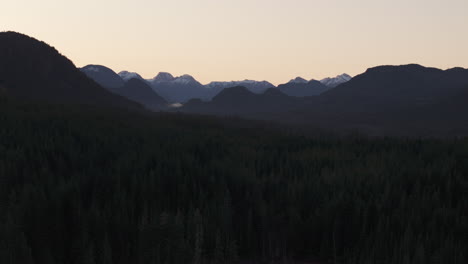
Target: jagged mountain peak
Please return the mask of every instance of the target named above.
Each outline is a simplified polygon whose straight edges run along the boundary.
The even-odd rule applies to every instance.
[[[117,74],[125,81],[128,81],[132,79],[138,79],[143,80],[142,76],[135,72],[123,71],[122,71]]]
[[[174,80],[175,79],[173,75],[167,72],[160,72],[154,79],[153,77],[153,81],[158,82],[169,82]]]
[[[188,74],[184,74],[184,75],[177,77],[176,77],[174,81],[179,82],[185,83],[194,82],[198,82],[195,79],[195,78]]]
[[[329,87],[333,88],[339,85],[347,82],[351,80],[352,78],[351,76],[345,73],[334,77],[330,77],[320,80],[321,83]]]
[[[304,84],[309,82],[305,79],[301,77],[297,77],[289,81],[289,83],[302,83]]]

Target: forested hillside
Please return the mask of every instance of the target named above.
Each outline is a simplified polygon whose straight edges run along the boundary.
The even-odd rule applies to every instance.
[[[0,32],[0,85],[4,86],[10,96],[19,99],[34,102],[51,102],[61,104],[82,104],[98,106],[131,109],[138,111],[143,109],[140,105],[108,91],[89,78],[83,73],[79,71],[69,59],[59,53],[56,49],[41,41],[19,33],[13,32]]]
[[[147,115],[101,109],[17,104],[0,94],[0,264],[98,263],[236,263],[246,261],[269,261],[331,263],[468,263],[468,140],[373,139],[357,136],[339,137],[289,135],[268,129],[239,128],[234,125],[227,126],[213,118],[194,117],[172,114]]]

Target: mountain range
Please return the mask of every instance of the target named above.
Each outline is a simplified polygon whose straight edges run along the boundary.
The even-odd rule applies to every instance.
[[[260,94],[254,93],[245,87],[241,86],[238,86],[224,89],[209,102],[204,102],[197,99],[193,99],[186,103],[180,110],[184,112],[202,114],[204,114],[238,116],[247,116],[251,117],[251,115],[261,113],[265,114],[277,112],[280,109],[288,109],[295,106],[299,100],[298,98],[288,96],[275,88],[270,88]]]
[[[393,134],[426,136],[441,135],[468,135],[468,69],[458,68],[443,70],[421,66],[416,64],[393,66],[380,66],[372,68],[353,78],[344,75],[320,81],[296,78],[285,84],[275,87],[266,82],[249,81],[201,84],[189,75],[175,77],[168,73],[160,73],[152,79],[146,80],[136,73],[124,72],[117,73],[106,67],[98,65],[89,65],[78,70],[73,63],[52,47],[45,43],[24,35],[12,32],[2,32],[0,36],[0,87],[2,100],[9,97],[19,100],[66,104],[91,105],[103,107],[116,107],[141,111],[144,108],[157,111],[161,110],[187,113],[262,119],[290,125],[344,131],[356,130],[377,135]],[[181,107],[171,108],[167,106],[179,102],[185,102]]]
[[[99,65],[89,65],[80,69],[84,73],[91,79],[92,79],[112,93],[120,95],[141,104],[150,110],[157,111],[164,110],[168,105],[167,101],[156,93],[145,80],[138,78],[123,79],[119,75],[109,68]]]
[[[246,104],[253,95],[240,88],[232,88],[239,91],[229,91],[232,95],[228,105],[225,98],[221,101],[216,97],[210,102],[190,102],[183,106],[179,111],[191,113],[228,116],[235,115],[246,118],[265,119],[284,123],[331,129],[364,131],[368,133],[383,134],[406,134],[410,132],[420,135],[463,134],[468,132],[468,105],[468,70],[460,68],[442,70],[413,64],[398,66],[381,66],[369,69],[364,73],[353,78],[347,82],[324,92],[319,96],[298,98],[293,101],[287,96],[277,97],[275,102],[267,102],[257,99],[258,104]],[[305,86],[309,83],[298,83]]]
[[[127,81],[134,78],[142,80],[144,80],[142,76],[137,73],[134,72],[122,71],[117,74],[123,79],[121,80]]]
[[[147,82],[157,94],[161,96],[167,101],[171,103],[185,103],[192,99],[200,99],[204,101],[209,101],[224,89],[234,87],[241,86],[254,93],[261,94],[271,88],[277,88],[282,92],[288,95],[298,97],[315,96],[350,80],[350,76],[345,74],[332,78],[326,78],[321,81],[313,80],[308,81],[300,77],[298,77],[285,84],[282,84],[277,87],[268,81],[245,80],[241,81],[229,81],[223,82],[219,81],[213,82],[203,85],[190,75],[186,74],[181,76],[175,77],[171,74],[166,72],[161,72],[151,79],[144,79],[138,73],[126,71],[121,71],[118,75],[107,67],[98,65],[87,65],[81,69],[91,78],[106,88],[111,88],[115,86],[122,86],[124,82],[134,78]]]
[[[285,84],[279,85],[278,88],[281,92],[290,96],[299,97],[315,96],[319,95],[328,90],[332,89],[319,81],[313,80],[307,81],[299,77]]]
[[[349,75],[347,74],[343,74],[332,78],[325,78],[320,81],[320,82],[328,87],[333,88],[337,87],[339,85],[347,82],[351,80],[353,78]]]
[[[218,82],[212,82],[206,85],[206,87],[210,89],[215,91],[216,94],[223,90],[224,89],[233,87],[240,86],[244,87],[251,92],[259,94],[265,92],[267,89],[276,87],[274,85],[267,81],[243,80],[245,81],[240,81]]]
[[[200,83],[191,76],[187,74],[181,76],[175,77],[172,74],[164,72],[161,72],[154,77],[154,78],[147,81],[152,88],[156,92],[162,96],[168,101],[172,103],[178,103],[185,102],[193,98],[197,98],[207,100],[210,98],[210,91]]]

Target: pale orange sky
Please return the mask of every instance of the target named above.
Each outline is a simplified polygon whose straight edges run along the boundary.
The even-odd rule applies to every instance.
[[[201,82],[252,79],[269,81],[275,84],[283,83],[297,76],[319,79],[344,73],[356,75],[376,65],[417,63],[443,69],[458,66],[468,68],[468,0],[166,0],[85,0],[77,1],[55,0],[3,0],[0,9],[0,31],[11,30],[27,34],[51,44],[80,67],[90,64],[99,64],[107,66],[118,72],[122,70],[136,71],[148,79],[163,70],[175,75],[190,74]]]

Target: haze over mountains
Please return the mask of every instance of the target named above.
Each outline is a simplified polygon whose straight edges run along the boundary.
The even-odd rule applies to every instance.
[[[126,71],[121,71],[118,75],[107,67],[98,65],[87,65],[81,69],[91,78],[105,87],[111,88],[115,86],[121,86],[124,82],[134,78],[147,82],[153,89],[158,94],[171,103],[184,103],[192,99],[200,99],[206,101],[210,100],[224,89],[228,88],[241,86],[247,88],[251,93],[261,94],[270,88],[278,88],[284,93],[291,96],[300,97],[319,95],[325,91],[351,79],[349,75],[345,74],[332,78],[327,78],[320,81],[312,80],[308,81],[300,77],[298,77],[285,84],[279,85],[278,87],[267,81],[244,80],[242,81],[216,81],[203,85],[190,75],[186,74],[175,78],[171,73],[161,72],[151,79],[144,79],[138,73]]]
[[[323,84],[329,87],[333,88],[339,85],[347,82],[351,80],[353,78],[349,75],[347,74],[343,74],[332,78],[325,78],[320,81]]]
[[[278,88],[281,92],[290,96],[298,97],[315,96],[319,95],[328,90],[332,88],[327,86],[319,81],[314,80],[306,81],[299,77],[285,84],[279,85]]]
[[[144,80],[142,76],[137,73],[134,72],[122,71],[117,74],[125,81],[127,81],[133,78],[140,79],[140,80]]]
[[[209,89],[215,90],[216,92],[217,93],[227,88],[239,86],[242,86],[246,88],[250,91],[257,94],[265,92],[267,89],[275,87],[274,85],[267,81],[266,81],[245,80],[241,81],[219,82],[212,82],[206,85]]]
[[[122,78],[112,70],[106,67],[98,65],[89,65],[80,69],[90,78],[97,82],[97,83],[111,92],[125,97],[141,104],[150,110],[157,111],[165,109],[168,103],[165,99],[160,96],[150,87],[146,81],[140,78],[128,78],[125,80]]]
[[[190,113],[233,116],[255,117],[256,115],[261,113],[267,115],[277,112],[281,109],[291,109],[300,101],[297,98],[288,96],[275,88],[267,89],[263,94],[257,94],[250,91],[245,87],[241,86],[238,86],[224,89],[209,102],[204,102],[198,99],[193,99],[181,107],[179,111]]]
[[[106,67],[98,65],[89,65],[79,70],[67,59],[50,46],[27,36],[12,32],[0,33],[0,86],[5,88],[7,96],[30,101],[44,101],[65,104],[85,104],[140,109],[145,108],[155,111],[178,111],[190,114],[203,114],[223,116],[234,116],[275,121],[280,123],[331,129],[357,130],[376,134],[394,133],[399,134],[437,135],[442,134],[468,134],[468,70],[461,68],[445,70],[424,67],[419,65],[383,66],[372,68],[353,78],[343,75],[318,81],[305,79],[298,77],[285,84],[276,87],[265,81],[213,82],[207,85],[203,85],[190,75],[175,77],[168,73],[159,73],[152,79],[146,80],[136,73],[126,72],[117,73]],[[182,108],[170,109],[169,104],[183,102]]]

